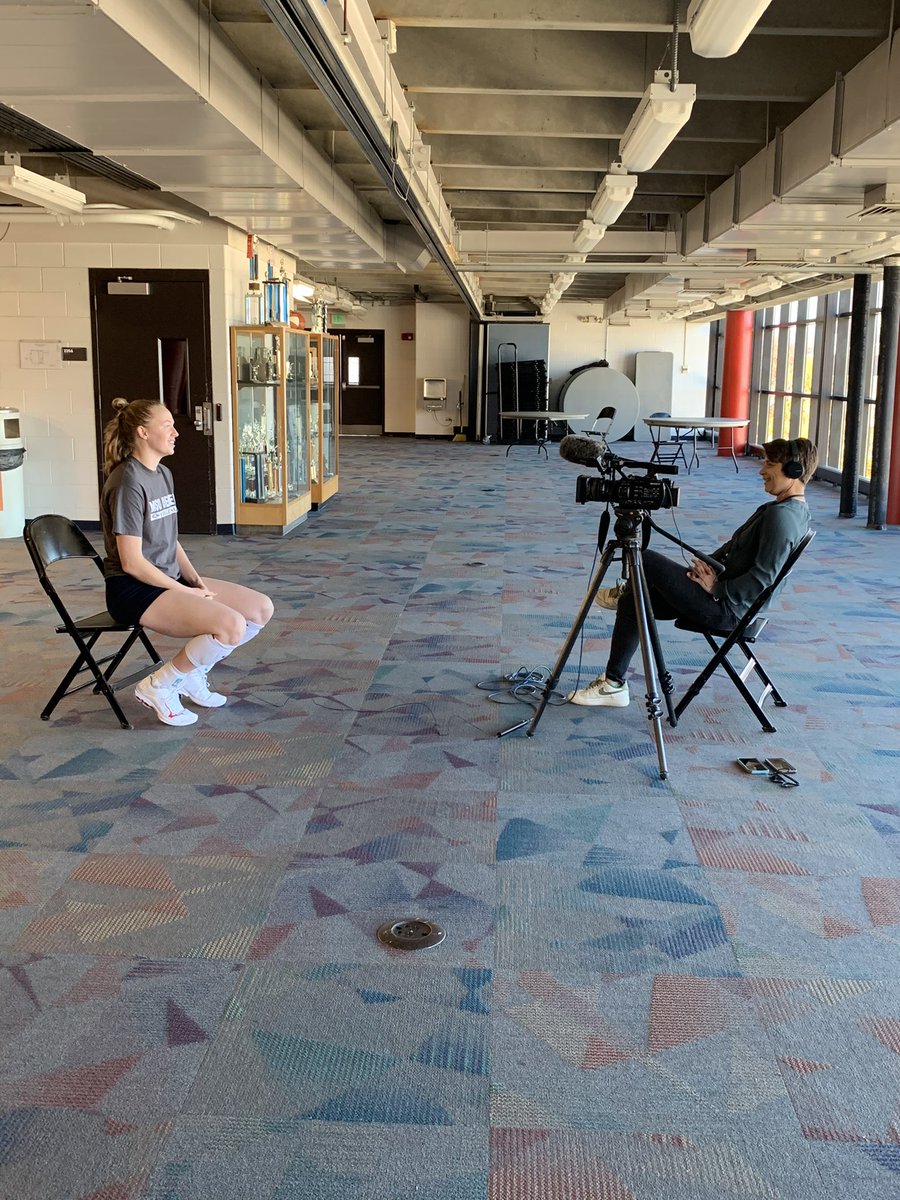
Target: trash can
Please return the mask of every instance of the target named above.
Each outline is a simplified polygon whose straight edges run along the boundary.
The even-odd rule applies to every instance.
[[[0,408],[0,539],[18,538],[22,536],[24,521],[24,464],[25,448],[20,429],[20,412],[11,408]]]

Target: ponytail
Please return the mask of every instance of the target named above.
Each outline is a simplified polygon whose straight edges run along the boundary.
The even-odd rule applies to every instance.
[[[119,396],[112,403],[114,415],[104,428],[103,435],[104,475],[108,475],[117,466],[124,461],[132,454],[136,439],[136,431],[139,426],[146,425],[159,405],[159,401],[138,400],[130,402]]]

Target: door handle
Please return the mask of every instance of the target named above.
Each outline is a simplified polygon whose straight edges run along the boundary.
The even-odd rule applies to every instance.
[[[204,406],[198,405],[194,407],[194,424],[196,429],[202,433],[204,430]]]

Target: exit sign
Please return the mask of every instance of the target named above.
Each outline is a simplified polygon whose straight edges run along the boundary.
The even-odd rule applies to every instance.
[[[341,325],[345,324],[345,314],[341,312],[335,312],[331,314],[331,323],[334,325]]]

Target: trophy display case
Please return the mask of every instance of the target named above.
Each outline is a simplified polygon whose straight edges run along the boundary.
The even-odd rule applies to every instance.
[[[311,333],[309,337],[310,463],[311,494],[313,507],[319,507],[338,491],[338,438],[339,420],[338,397],[339,343],[336,335]]]
[[[239,532],[265,530],[286,533],[305,518],[312,505],[309,468],[310,438],[308,365],[309,335],[283,327],[261,326],[240,326],[232,328],[235,486],[235,523]]]

